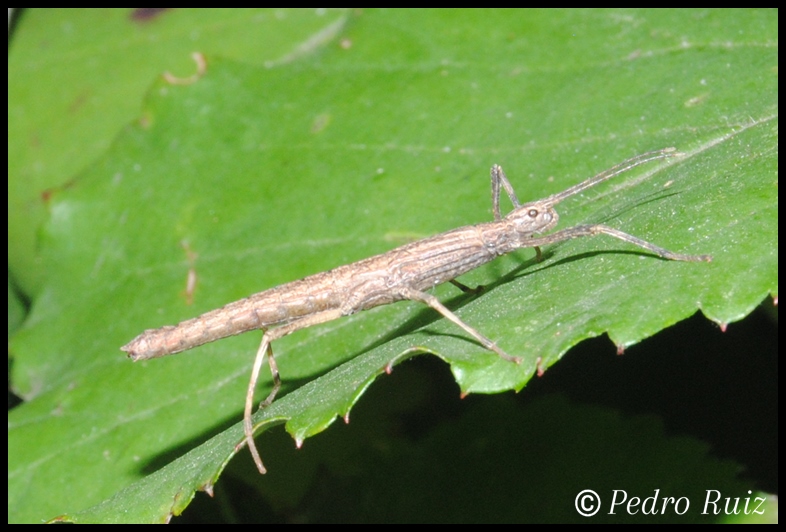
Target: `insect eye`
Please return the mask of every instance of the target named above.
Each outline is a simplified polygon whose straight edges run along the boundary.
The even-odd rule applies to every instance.
[[[530,209],[528,212],[528,216],[531,218],[535,218],[537,217],[539,213],[537,209]]]

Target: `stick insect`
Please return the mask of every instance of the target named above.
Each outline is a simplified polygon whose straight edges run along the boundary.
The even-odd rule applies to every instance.
[[[263,336],[254,362],[245,402],[244,417],[245,441],[261,474],[266,472],[254,442],[252,418],[255,390],[262,363],[266,359],[273,378],[273,388],[259,408],[271,404],[280,388],[281,380],[271,346],[272,342],[295,331],[378,306],[405,300],[423,302],[462,329],[487,349],[508,361],[520,363],[521,359],[508,354],[494,342],[466,323],[426,291],[444,282],[452,282],[467,291],[455,278],[500,256],[522,248],[534,247],[539,261],[543,255],[539,247],[579,237],[605,234],[641,248],[667,260],[684,261],[711,261],[710,255],[691,255],[675,253],[606,225],[579,225],[540,236],[556,225],[559,218],[554,206],[564,200],[639,165],[680,155],[673,147],[638,155],[563,191],[541,200],[521,204],[500,165],[494,165],[491,170],[492,198],[494,221],[459,228],[401,246],[385,253],[269,289],[176,325],[147,330],[121,348],[135,361],[155,358],[184,351],[226,337],[257,329],[263,330]],[[500,193],[502,187],[515,208],[503,218],[500,209]]]

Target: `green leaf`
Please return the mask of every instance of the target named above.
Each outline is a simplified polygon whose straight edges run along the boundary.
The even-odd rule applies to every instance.
[[[357,449],[353,460],[367,466],[354,472],[332,467],[321,474],[325,492],[309,494],[318,502],[305,505],[307,521],[362,521],[414,522],[426,515],[438,522],[469,522],[479,517],[492,522],[549,522],[567,518],[575,523],[588,520],[572,509],[574,497],[589,486],[601,497],[602,511],[590,518],[595,522],[714,522],[719,518],[712,512],[726,501],[717,502],[715,492],[745,494],[751,501],[766,494],[746,492],[746,484],[734,479],[737,464],[708,456],[707,446],[692,439],[667,437],[657,419],[642,417],[627,420],[600,407],[578,407],[557,396],[534,401],[522,411],[510,396],[490,403],[476,404],[464,415],[440,426],[420,442],[394,445],[389,449]],[[169,466],[141,480],[102,504],[73,516],[80,521],[122,521],[127,499],[150,501],[145,493],[177,490],[177,484],[169,475]],[[181,467],[203,463],[220,453],[217,449],[221,435],[174,462]],[[533,467],[532,459],[542,455],[544,448],[560,457],[559,467]],[[637,496],[646,501],[633,506],[638,515],[627,515],[626,506]],[[494,443],[508,439],[518,442],[515,447],[494,448]],[[543,504],[544,492],[555,498],[555,504]],[[524,486],[511,492],[502,488],[519,484],[525,478]],[[619,463],[635,463],[637,467],[619,468]],[[352,482],[353,477],[368,477],[364,483]],[[707,499],[709,512],[700,514]],[[707,482],[715,489],[707,496]],[[476,491],[465,491],[467,481]],[[354,437],[363,440],[364,434],[355,432]],[[460,440],[468,440],[467,445],[455,445]],[[560,471],[575,472],[566,478]],[[176,501],[179,508],[189,501]],[[458,470],[464,478],[456,482]],[[479,433],[477,426],[488,427]],[[748,505],[752,511],[757,501]],[[649,515],[641,510],[650,507]]]
[[[488,168],[501,163],[522,201],[543,198],[643,151],[676,145],[684,157],[642,167],[560,205],[561,227],[602,222],[676,252],[713,255],[712,264],[667,262],[609,237],[578,239],[545,248],[545,261],[537,263],[531,250],[520,251],[462,277],[464,284],[486,286],[479,296],[465,295],[446,285],[433,292],[463,320],[524,361],[518,367],[487,352],[461,330],[418,303],[399,303],[300,331],[273,344],[285,387],[276,403],[254,416],[260,431],[280,423],[300,443],[348,413],[378,374],[416,353],[434,353],[448,363],[463,393],[519,390],[583,339],[606,333],[621,350],[699,311],[721,325],[746,317],[768,294],[777,295],[777,12],[627,11],[530,12],[498,11],[215,12],[208,22],[194,12],[173,12],[144,23],[116,10],[111,17],[117,29],[77,43],[62,23],[46,66],[46,79],[63,79],[81,126],[67,129],[66,98],[45,113],[20,97],[21,87],[9,85],[9,137],[35,147],[29,124],[47,125],[47,113],[59,114],[43,148],[26,148],[16,157],[9,141],[10,203],[44,200],[8,222],[11,272],[32,298],[31,313],[11,344],[13,388],[28,401],[9,413],[9,521],[32,521],[60,516],[79,521],[161,521],[184,510],[196,491],[215,484],[242,437],[240,418],[251,364],[261,333],[247,333],[164,359],[131,364],[118,348],[144,329],[173,324],[261,290],[386,251],[409,240],[491,219]],[[32,11],[21,22],[9,59],[9,71],[30,67],[32,51],[55,25],[57,14]],[[206,72],[191,85],[174,85],[135,64],[153,48],[163,70],[187,77],[185,45],[206,55]],[[132,123],[114,135],[130,113],[86,111],[78,105],[79,90],[141,109]],[[78,30],[91,27],[95,11],[67,15]],[[114,68],[102,76],[87,71],[92,56]],[[130,32],[140,36],[131,53],[117,49]],[[47,217],[35,252],[31,242],[45,206]],[[181,36],[195,27],[210,35],[192,42]],[[164,35],[176,44],[151,46],[151,39]],[[264,372],[259,398],[269,392],[270,378]],[[134,76],[133,90],[114,71]],[[42,176],[59,187],[43,192]],[[84,146],[78,163],[65,161]],[[42,175],[23,187],[23,175]]]

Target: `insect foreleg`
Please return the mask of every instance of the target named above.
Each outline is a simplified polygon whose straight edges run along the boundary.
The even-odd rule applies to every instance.
[[[498,221],[502,219],[499,202],[500,192],[500,185],[504,188],[510,199],[515,209],[521,206],[521,204],[517,197],[511,184],[500,165],[493,165],[491,170],[492,192],[492,196],[494,216],[495,221]]]
[[[491,169],[492,195],[494,218],[495,221],[500,221],[502,217],[500,209],[500,185],[504,188],[509,197],[512,204],[513,204],[514,210],[520,207],[521,203],[518,199],[510,182],[507,178],[501,166],[494,164]],[[542,260],[542,252],[539,246],[534,246],[536,253],[536,259],[538,263]]]
[[[675,253],[636,237],[605,225],[578,225],[578,226],[567,228],[548,235],[523,241],[523,247],[540,246],[551,244],[584,236],[594,236],[600,234],[605,234],[635,245],[668,260],[695,262],[701,261],[709,263],[712,259],[710,255],[691,255]]]

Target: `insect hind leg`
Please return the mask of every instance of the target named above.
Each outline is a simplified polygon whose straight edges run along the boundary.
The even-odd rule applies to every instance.
[[[339,318],[342,314],[340,309],[331,309],[306,316],[271,330],[265,330],[254,363],[247,391],[243,421],[245,438],[244,440],[260,473],[265,475],[266,471],[254,442],[254,428],[252,420],[255,390],[263,361],[266,357],[270,368],[274,383],[272,390],[266,399],[260,404],[260,408],[265,408],[272,403],[281,386],[281,381],[277,365],[273,353],[271,343],[280,338],[298,330]]]
[[[265,331],[255,359],[247,392],[244,413],[244,428],[245,440],[254,461],[260,473],[265,475],[266,471],[258,452],[254,440],[252,417],[254,400],[254,393],[263,360],[266,356],[273,376],[274,384],[272,391],[266,399],[260,404],[260,408],[267,406],[272,402],[280,387],[281,383],[279,372],[273,355],[270,335],[269,331]]]

